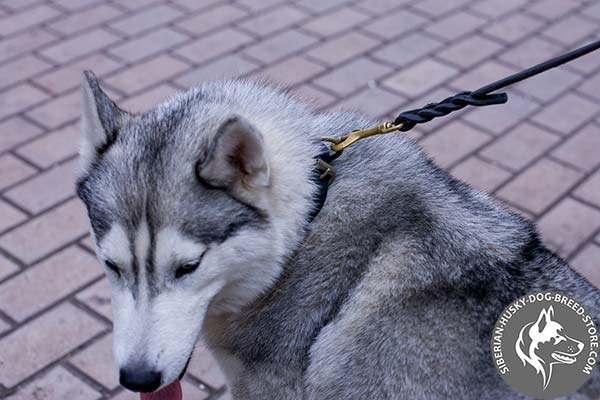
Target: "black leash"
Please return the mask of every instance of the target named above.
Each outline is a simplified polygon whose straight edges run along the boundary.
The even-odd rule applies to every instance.
[[[377,126],[364,129],[358,129],[347,135],[339,137],[323,137],[322,141],[333,143],[329,149],[325,149],[322,153],[315,157],[317,168],[313,175],[318,187],[314,209],[309,216],[310,222],[318,214],[325,201],[328,187],[335,177],[335,169],[330,163],[341,155],[343,150],[357,141],[370,136],[398,131],[408,131],[418,124],[428,122],[435,118],[444,116],[468,106],[474,106],[478,107],[505,103],[509,100],[507,93],[491,93],[581,57],[600,48],[600,40],[594,42],[521,71],[482,87],[474,91],[466,91],[447,98],[438,103],[430,103],[421,108],[403,112],[392,122],[385,122]]]
[[[347,135],[339,137],[323,137],[322,140],[332,143],[331,148],[337,158],[344,149],[359,140],[370,136],[397,131],[407,131],[413,128],[418,124],[428,122],[435,118],[444,116],[454,111],[460,110],[468,105],[476,107],[507,103],[508,97],[506,93],[491,93],[493,92],[541,73],[576,59],[600,48],[600,39],[575,50],[551,59],[482,87],[474,91],[466,91],[447,98],[438,103],[430,103],[421,108],[403,112],[392,122],[386,122],[374,127],[354,131]]]
[[[452,112],[463,108],[468,105],[475,106],[484,106],[496,104],[504,104],[508,99],[507,93],[490,94],[490,93],[524,80],[551,69],[576,59],[600,48],[600,40],[526,69],[482,87],[472,92],[463,92],[443,100],[442,102],[429,104],[422,108],[404,112],[398,115],[394,122],[395,125],[403,124],[399,131],[407,131],[413,128],[417,124],[427,122],[434,118],[444,116]]]

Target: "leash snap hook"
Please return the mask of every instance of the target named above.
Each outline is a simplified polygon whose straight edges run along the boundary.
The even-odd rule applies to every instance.
[[[350,134],[339,137],[322,137],[321,140],[332,143],[331,150],[336,153],[337,158],[343,150],[361,139],[380,134],[384,134],[402,129],[404,123],[395,124],[394,122],[388,121],[378,125],[364,129],[359,129],[353,130]]]

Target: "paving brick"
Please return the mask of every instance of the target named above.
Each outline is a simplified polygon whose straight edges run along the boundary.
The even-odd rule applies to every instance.
[[[82,74],[84,70],[92,70],[99,77],[118,69],[122,64],[102,54],[94,54],[66,65],[62,65],[57,69],[55,69],[34,79],[35,83],[57,94],[73,89],[79,86],[82,78]]]
[[[237,0],[236,3],[240,5],[244,8],[248,9],[254,12],[262,11],[263,10],[285,2],[287,0]]]
[[[491,139],[491,137],[478,131],[459,121],[453,121],[431,134],[420,141],[420,145],[424,148],[426,152],[437,164],[443,168],[447,168],[460,159],[471,153]]]
[[[10,154],[3,155],[5,156],[0,156],[0,190],[24,179],[34,174],[36,170],[27,164]]]
[[[562,94],[580,82],[582,77],[564,68],[555,68],[521,82],[514,86],[524,93],[535,98],[535,99],[546,102]]]
[[[0,98],[0,119],[15,114],[19,113],[36,104],[48,98],[47,94],[26,82],[4,92]]]
[[[55,302],[75,291],[82,286],[101,276],[103,272],[95,258],[88,253],[75,246],[72,246],[31,267],[20,274],[0,285],[0,309],[17,321],[22,321]]]
[[[590,5],[580,10],[580,14],[596,19],[600,19],[600,3],[596,2],[591,2]]]
[[[539,214],[574,186],[583,175],[579,172],[547,159],[542,159],[520,174],[507,185],[498,191],[498,197],[527,210],[535,214]]]
[[[234,22],[248,15],[247,13],[238,7],[232,5],[226,4],[211,9],[207,11],[185,19],[177,23],[177,26],[193,34],[199,35],[209,32],[213,32],[219,28]]]
[[[378,59],[383,60],[398,66],[404,66],[436,50],[442,46],[442,42],[438,40],[422,34],[420,33],[415,33],[398,40],[396,40],[377,51],[372,54]]]
[[[372,34],[388,40],[419,28],[429,21],[428,19],[416,13],[403,9],[389,14],[379,19],[378,19],[376,23],[369,23],[364,25],[363,29]]]
[[[196,346],[194,353],[190,362],[188,370],[192,375],[206,383],[212,387],[217,389],[222,387],[226,384],[225,379],[217,363],[203,343],[199,342]]]
[[[43,71],[51,67],[51,65],[31,55],[28,55],[2,65],[0,65],[0,90],[10,85],[13,85],[29,78],[33,77]]]
[[[462,67],[469,67],[479,62],[488,58],[499,51],[503,46],[482,36],[479,35],[467,37],[454,43],[436,55],[440,58],[446,60]]]
[[[112,344],[113,339],[112,334],[108,334],[76,354],[70,359],[70,363],[72,364],[106,388],[110,390],[113,390],[119,387],[119,378],[117,374],[117,368],[113,357]]]
[[[205,36],[198,40],[175,51],[178,54],[197,63],[202,63],[216,57],[235,50],[253,41],[251,37],[237,30],[228,28]]]
[[[585,79],[578,89],[579,91],[588,95],[596,99],[600,100],[600,91],[598,90],[600,83],[600,71],[592,76]],[[598,65],[600,64],[596,64],[596,66]]]
[[[58,359],[101,332],[105,327],[99,322],[82,311],[67,303],[63,303],[53,309],[14,331],[0,341],[0,367],[4,373],[0,377],[0,383],[8,387],[13,386],[45,366]]]
[[[222,3],[222,0],[204,0],[200,2],[196,0],[172,0],[171,3],[178,5],[188,10],[192,11],[210,8],[217,3]]]
[[[303,57],[292,57],[280,63],[272,65],[265,69],[260,71],[257,75],[264,77],[268,79],[288,86],[292,86],[306,80],[323,71],[325,68]]]
[[[18,35],[0,41],[0,62],[19,55],[28,53],[45,45],[54,40],[56,36],[40,28],[35,28],[26,31]]]
[[[52,99],[43,104],[36,107],[26,113],[27,116],[40,124],[52,129],[54,129],[70,121],[76,120],[80,114],[80,91],[76,90]]]
[[[72,161],[56,166],[13,188],[5,193],[6,197],[32,213],[36,214],[66,199],[74,194],[74,184],[78,170],[78,160],[72,160]]]
[[[552,24],[546,29],[543,32],[544,35],[566,45],[571,45],[580,41],[592,34],[598,29],[597,24],[594,23],[575,15],[574,15],[561,19],[558,23]]]
[[[43,376],[19,389],[15,394],[8,397],[7,400],[46,400],[67,399],[90,400],[100,399],[102,395],[61,366],[56,366],[43,375]]]
[[[263,36],[282,29],[291,26],[300,22],[307,17],[307,13],[303,12],[298,9],[288,5],[284,5],[284,6],[273,9],[258,15],[239,24],[240,27],[257,35]]]
[[[567,257],[596,231],[600,226],[600,211],[570,198],[565,198],[547,213],[538,221],[537,225],[544,241],[560,255],[563,257]]]
[[[384,85],[405,95],[414,97],[421,95],[439,85],[455,75],[458,71],[454,68],[431,59],[426,59],[393,75],[383,81]]]
[[[0,153],[12,148],[19,144],[39,135],[42,131],[42,129],[35,125],[19,117],[15,117],[6,120],[0,124]]]
[[[8,331],[11,327],[8,323],[3,320],[0,320],[0,334],[2,334]]]
[[[454,40],[462,36],[472,32],[486,24],[486,20],[471,14],[464,12],[457,12],[441,19],[425,27],[425,30],[430,33],[436,35],[442,39],[447,41]]]
[[[163,28],[126,41],[118,46],[113,47],[109,50],[110,54],[117,56],[121,59],[131,63],[141,59],[167,50],[175,47],[186,41],[188,37],[180,33],[169,28]]]
[[[473,90],[497,80],[517,72],[516,69],[505,66],[495,61],[487,61],[470,70],[467,72],[462,74],[452,81],[450,85],[459,91],[468,90]]]
[[[106,4],[99,4],[99,5],[82,11],[73,13],[49,25],[54,30],[67,35],[70,35],[82,30],[91,28],[115,19],[120,16],[121,16],[122,12],[113,6]]]
[[[160,0],[129,0],[125,2],[119,2],[120,6],[134,12],[139,10],[141,9],[145,11],[148,7],[160,2]]]
[[[96,3],[103,1],[104,0],[54,0],[53,3],[59,5],[60,7],[71,11],[75,11],[84,8],[86,8]],[[133,1],[130,2],[133,3]]]
[[[532,38],[525,40],[509,50],[502,53],[499,57],[502,60],[520,68],[527,68],[551,58],[562,52],[561,47],[548,41],[538,37],[532,37]]]
[[[594,204],[600,207],[600,169],[592,175],[583,182],[582,184],[578,186],[574,192],[575,196]]]
[[[515,171],[519,171],[529,163],[555,145],[560,139],[556,136],[527,123],[523,123],[518,126],[481,151],[481,155]]]
[[[87,236],[78,242],[86,248],[93,252],[95,251],[95,249],[93,241],[90,235],[87,235]]]
[[[244,53],[257,60],[267,63],[272,63],[284,57],[297,53],[316,42],[315,38],[295,30],[288,30],[280,34],[262,41],[247,48]]]
[[[376,40],[357,32],[350,32],[326,42],[309,51],[308,55],[330,66],[341,63],[356,57],[378,45],[379,41]]]
[[[377,79],[391,71],[391,68],[374,62],[366,58],[361,58],[342,66],[322,76],[314,81],[317,85],[341,95],[346,95],[367,85],[371,81]]]
[[[133,35],[149,29],[158,27],[172,21],[177,18],[183,15],[183,13],[175,8],[165,4],[161,4],[151,8],[141,11],[130,16],[119,20],[110,25],[111,27],[128,35]]]
[[[539,29],[544,24],[538,20],[521,13],[514,14],[507,17],[502,20],[496,22],[484,30],[488,34],[502,41],[509,43],[514,43],[524,38]]]
[[[155,107],[162,102],[168,97],[174,94],[177,90],[174,86],[167,84],[162,84],[152,89],[141,93],[124,101],[120,102],[120,106],[128,111],[139,112],[147,111]]]
[[[258,64],[252,62],[236,54],[231,54],[204,65],[200,68],[193,68],[187,73],[176,79],[175,82],[178,86],[189,87],[198,85],[206,81],[210,81],[230,78],[245,75],[254,71],[258,68]]]
[[[126,93],[131,94],[141,90],[153,84],[162,80],[168,79],[176,75],[185,71],[189,66],[185,63],[167,55],[162,55],[132,67],[105,80],[109,84],[116,88]]]
[[[600,246],[590,243],[583,248],[570,262],[570,265],[583,276],[595,285],[600,287],[600,268],[598,268],[598,262],[600,259]]]
[[[510,12],[518,9],[526,5],[527,5],[528,0],[505,0],[501,1],[493,0],[485,0],[483,1],[472,2],[470,8],[480,13],[488,16],[494,18],[498,18]]]
[[[580,2],[576,1],[550,0],[544,0],[537,2],[528,7],[528,10],[540,16],[550,20],[563,16],[574,9],[580,6]]]
[[[61,15],[59,11],[54,8],[44,4],[33,7],[21,12],[5,17],[0,20],[0,36],[6,36],[25,29],[37,26],[44,22]]]
[[[499,135],[505,132],[529,116],[539,108],[539,104],[521,96],[511,93],[509,96],[509,101],[505,104],[492,106],[471,110],[464,117],[464,119],[491,132]]]
[[[104,278],[85,289],[76,295],[76,299],[107,319],[112,321],[111,292],[109,284],[106,278]]]
[[[73,124],[66,127],[40,137],[20,147],[16,150],[17,154],[43,169],[45,169],[76,154],[79,148],[80,136],[80,128],[79,124]]]
[[[461,180],[480,190],[491,193],[512,176],[512,174],[488,162],[483,161],[475,157],[470,157],[456,166],[451,171],[452,175]]]
[[[43,50],[39,53],[50,59],[60,63],[64,63],[72,60],[78,57],[92,53],[118,41],[119,37],[103,29],[99,28],[88,32],[69,38]]]
[[[390,12],[392,12],[400,8],[407,8],[403,6],[405,6],[415,2],[411,0],[360,0],[356,2],[357,8],[364,12],[368,15],[386,15]]]
[[[359,25],[370,17],[365,14],[348,7],[344,7],[321,16],[315,18],[311,18],[308,22],[303,25],[303,29],[314,33],[324,37],[328,37]]]
[[[19,271],[19,269],[17,265],[13,262],[1,254],[0,255],[0,280],[2,280],[6,278],[10,275]]]
[[[88,229],[88,223],[84,208],[79,199],[73,199],[48,212],[33,219],[4,235],[0,237],[0,247],[27,263],[31,263],[54,250],[71,242],[86,233]]]
[[[376,117],[382,117],[391,113],[395,112],[397,113],[400,108],[401,104],[405,103],[406,99],[397,94],[378,87],[366,88],[340,103],[335,106],[338,108],[348,110],[355,110]]]
[[[318,109],[322,109],[330,105],[335,101],[335,97],[319,89],[313,85],[309,84],[302,84],[304,85],[297,86],[293,89],[293,93],[303,101],[309,104]]]
[[[600,158],[599,154],[600,146],[600,128],[592,124],[587,126],[565,141],[561,146],[554,150],[552,154],[556,157],[585,171],[591,171],[600,165]]]
[[[578,95],[569,93],[559,98],[553,103],[544,107],[543,109],[532,117],[534,121],[555,131],[564,135],[568,135],[591,120],[600,109],[598,105],[591,101]],[[560,114],[560,118],[555,117]]]
[[[0,199],[0,216],[2,217],[0,220],[0,232],[5,230],[25,220],[26,219],[26,215],[14,207],[5,202]]]
[[[2,6],[14,11],[33,5],[35,3],[39,2],[39,0],[5,0],[2,2]]]
[[[301,3],[302,7],[306,8],[316,13],[321,13],[339,6],[342,6],[350,2],[350,0],[303,0]]]
[[[420,11],[429,15],[438,17],[451,11],[455,10],[468,3],[468,0],[426,0],[414,4],[414,8],[420,10]]]

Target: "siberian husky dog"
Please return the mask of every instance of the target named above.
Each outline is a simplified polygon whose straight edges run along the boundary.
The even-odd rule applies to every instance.
[[[531,291],[556,290],[575,298],[600,322],[600,292],[541,244],[533,226],[486,195],[456,180],[429,160],[415,143],[399,134],[370,138],[354,146],[332,163],[338,173],[317,216],[321,187],[315,178],[315,157],[323,152],[320,136],[344,133],[377,123],[358,114],[342,112],[318,113],[287,94],[260,83],[237,80],[207,83],[174,96],[147,113],[131,114],[121,109],[103,93],[93,73],[86,72],[83,82],[83,136],[77,193],[87,207],[93,239],[111,285],[114,316],[114,351],[122,385],[137,392],[152,392],[177,385],[199,337],[204,339],[222,367],[234,399],[514,399],[523,397],[510,389],[495,370],[490,344],[494,323],[506,305]],[[598,369],[593,377],[572,399],[600,397]]]

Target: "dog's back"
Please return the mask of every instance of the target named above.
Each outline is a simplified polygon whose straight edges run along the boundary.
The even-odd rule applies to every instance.
[[[475,399],[521,398],[504,383],[495,369],[489,347],[494,323],[504,307],[520,296],[533,291],[555,289],[580,300],[596,318],[600,317],[599,292],[541,244],[533,226],[489,197],[455,180],[428,160],[415,144],[397,135],[370,139],[349,150],[335,163],[339,173],[329,192],[326,205],[311,225],[304,240],[287,264],[284,272],[273,288],[245,309],[239,318],[232,318],[211,341],[216,348],[241,360],[244,367],[233,390],[242,398],[302,398],[303,394],[312,399],[456,398]],[[343,131],[370,123],[359,116],[344,113],[317,116],[324,133]],[[592,396],[600,396],[597,374],[582,391]]]

